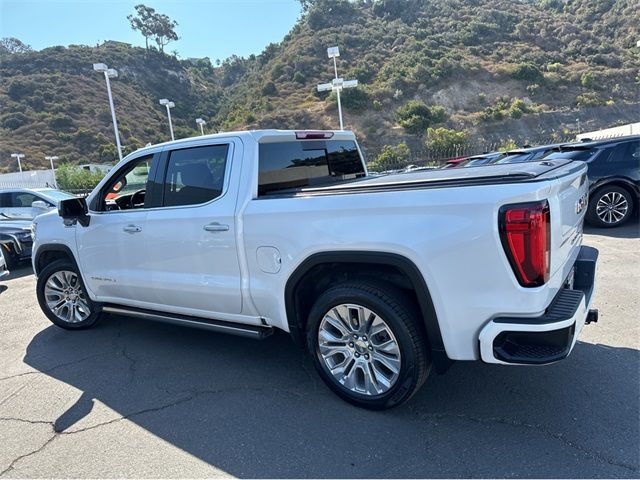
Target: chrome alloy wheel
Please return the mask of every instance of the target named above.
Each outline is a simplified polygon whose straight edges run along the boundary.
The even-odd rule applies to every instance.
[[[605,224],[614,224],[620,222],[626,215],[629,209],[629,204],[625,196],[618,192],[614,191],[606,193],[599,198],[596,205],[596,214]]]
[[[44,293],[46,302],[49,309],[58,319],[68,323],[77,323],[85,320],[90,316],[91,312],[84,291],[80,282],[78,276],[75,272],[62,270],[56,272],[50,276],[45,285]]]
[[[401,357],[399,345],[390,328],[385,321],[372,311],[362,306],[354,304],[342,304],[333,308],[325,314],[319,326],[318,337],[319,351],[326,367],[337,382],[353,392],[369,396],[383,394],[393,387],[397,380],[401,369]]]

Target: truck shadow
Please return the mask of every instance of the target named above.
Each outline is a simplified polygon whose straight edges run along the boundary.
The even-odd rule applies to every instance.
[[[474,363],[458,363],[444,376],[431,375],[425,386],[408,404],[387,412],[372,412],[356,408],[337,399],[318,379],[307,356],[282,333],[260,342],[120,317],[109,316],[93,330],[69,333],[51,325],[34,337],[26,350],[25,362],[36,369],[83,392],[77,402],[55,421],[56,431],[71,431],[96,424],[91,414],[95,399],[158,437],[236,477],[418,477],[525,476],[548,477],[638,477],[640,356],[638,350],[580,343],[568,360],[545,368],[496,367]]]
[[[640,224],[637,213],[634,217],[621,226],[614,228],[597,228],[589,225],[585,225],[584,234],[603,236],[615,238],[626,238],[631,239],[640,238]]]

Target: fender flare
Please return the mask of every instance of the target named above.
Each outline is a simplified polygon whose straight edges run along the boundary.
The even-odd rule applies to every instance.
[[[363,251],[332,251],[315,253],[305,259],[288,278],[285,288],[285,306],[289,328],[294,338],[302,335],[297,324],[297,314],[295,296],[297,286],[303,277],[315,266],[325,263],[363,263],[396,267],[409,279],[415,291],[429,342],[434,367],[438,373],[444,373],[453,362],[447,355],[442,338],[440,327],[430,292],[422,274],[413,261],[401,255],[387,252]]]
[[[77,271],[82,275],[79,265],[71,249],[67,246],[63,244],[44,244],[39,246],[37,250],[33,259],[33,264],[36,275],[38,275],[41,268],[38,268],[39,263],[41,258],[43,254],[50,252],[61,252],[65,254],[70,260],[74,265]]]

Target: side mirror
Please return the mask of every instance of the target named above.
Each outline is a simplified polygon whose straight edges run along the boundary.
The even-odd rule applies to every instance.
[[[64,219],[66,225],[72,225],[77,221],[84,226],[88,226],[89,224],[88,207],[85,198],[74,198],[61,201],[58,208],[58,215]]]
[[[48,205],[44,201],[40,200],[36,201],[34,201],[31,206],[34,208],[43,210],[47,210],[48,209]]]

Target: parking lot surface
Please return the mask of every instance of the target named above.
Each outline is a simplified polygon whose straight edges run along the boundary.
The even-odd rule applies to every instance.
[[[445,376],[432,375],[419,393],[405,405],[387,412],[371,412],[350,406],[333,395],[316,376],[309,358],[282,333],[261,342],[116,316],[106,317],[95,329],[71,333],[53,326],[40,311],[35,298],[35,279],[26,265],[0,284],[0,474],[4,477],[501,477],[639,477],[640,471],[640,239],[638,223],[613,230],[587,230],[584,243],[601,249],[594,306],[600,310],[600,323],[586,326],[570,358],[547,367],[502,367],[459,361]]]

